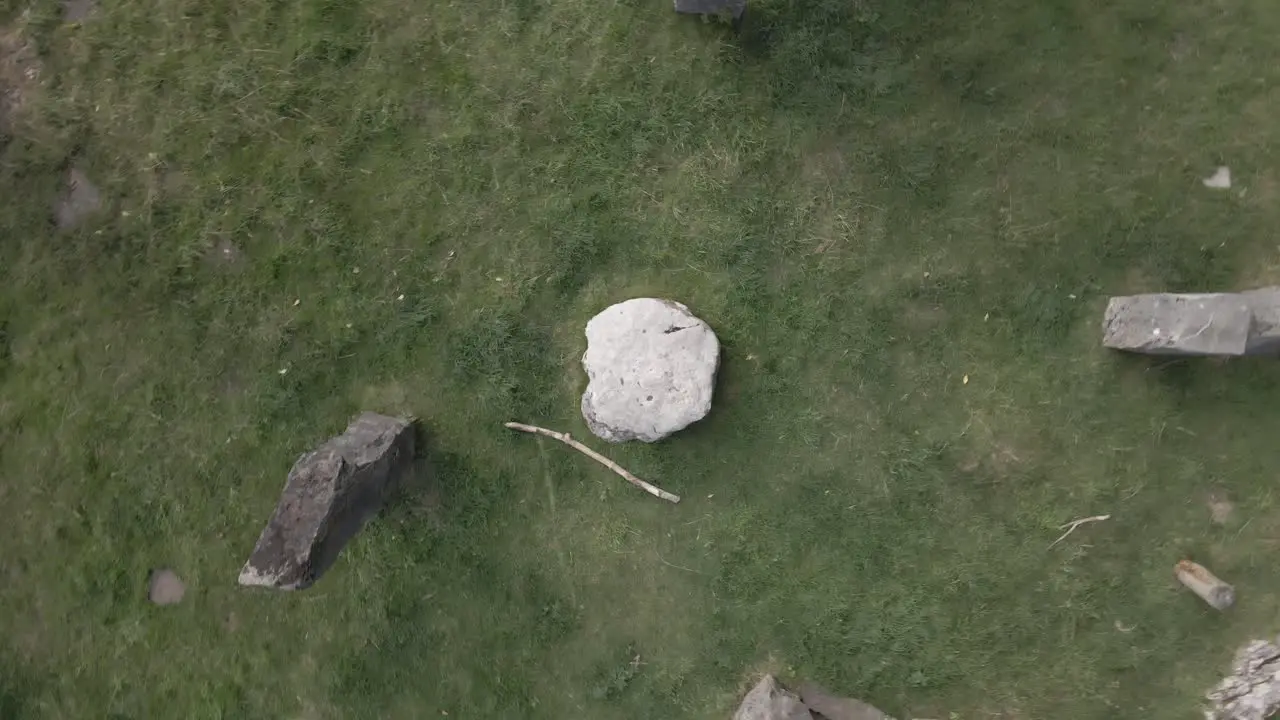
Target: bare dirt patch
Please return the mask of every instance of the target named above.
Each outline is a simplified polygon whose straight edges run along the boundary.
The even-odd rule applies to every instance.
[[[990,448],[976,450],[963,456],[959,466],[963,472],[970,473],[982,470],[999,479],[1008,477],[1016,472],[1026,464],[1026,460],[1015,447],[995,442]]]
[[[802,175],[807,179],[831,183],[840,181],[847,175],[849,171],[841,145],[841,138],[834,136],[828,136],[816,140],[803,154],[800,159]]]
[[[939,304],[917,299],[904,304],[902,314],[903,325],[914,334],[925,334],[936,330],[947,322],[949,315],[947,309]]]
[[[1170,57],[1174,60],[1179,62],[1193,57],[1198,54],[1198,50],[1195,40],[1191,35],[1182,33],[1177,33],[1169,43],[1168,50]]]
[[[244,395],[248,386],[248,381],[241,372],[234,370],[230,370],[224,372],[218,381],[218,386],[222,397],[228,399],[237,399]]]
[[[1235,505],[1227,496],[1224,492],[1215,490],[1209,493],[1206,499],[1206,504],[1209,511],[1212,522],[1219,525],[1227,524],[1231,519],[1235,509]]]
[[[164,168],[160,174],[159,186],[161,191],[167,195],[175,195],[180,193],[189,187],[190,183],[188,175],[179,169]]]
[[[971,445],[960,455],[958,466],[961,471],[968,473],[981,471],[998,480],[1012,477],[1038,461],[1038,443],[1035,434],[1014,419],[1001,420],[985,413],[973,413],[967,434],[971,439]]]
[[[25,17],[13,26],[0,26],[0,134],[8,134],[17,127],[24,107],[39,83],[42,69],[34,47],[24,34]]]
[[[228,239],[224,238],[219,240],[211,247],[207,256],[208,262],[212,265],[229,269],[240,269],[245,263],[245,254],[235,243]]]
[[[55,203],[54,210],[55,221],[59,230],[71,230],[102,208],[102,198],[101,193],[84,172],[77,168],[72,168],[67,175],[63,192]]]

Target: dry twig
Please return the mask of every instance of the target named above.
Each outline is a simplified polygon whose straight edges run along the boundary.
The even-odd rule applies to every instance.
[[[1060,526],[1060,529],[1066,528],[1066,531],[1046,549],[1050,549],[1066,538],[1078,527],[1083,524],[1108,520],[1112,516],[1108,515],[1099,515],[1075,520]]]
[[[569,434],[555,431],[540,427],[513,422],[507,422],[504,426],[513,430],[542,435],[556,439],[577,450],[607,467],[632,484],[659,498],[674,503],[678,503],[680,498],[637,477],[614,462],[572,438]]]

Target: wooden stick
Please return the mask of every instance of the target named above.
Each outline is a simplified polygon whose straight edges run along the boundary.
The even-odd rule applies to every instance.
[[[1221,580],[1203,566],[1189,560],[1181,560],[1175,568],[1175,575],[1182,584],[1191,590],[1212,607],[1220,611],[1228,608],[1235,602],[1234,588]]]
[[[637,477],[614,462],[572,438],[569,434],[558,432],[541,427],[512,422],[504,423],[507,428],[528,433],[538,434],[557,439],[600,463],[610,469],[629,482],[656,497],[676,504],[680,501],[679,496],[665,491]]]
[[[1050,549],[1055,546],[1073,532],[1078,527],[1083,524],[1094,522],[1104,521],[1110,519],[1111,515],[1101,515],[1078,519],[1060,526],[1060,529],[1067,528],[1065,532],[1046,549]]]

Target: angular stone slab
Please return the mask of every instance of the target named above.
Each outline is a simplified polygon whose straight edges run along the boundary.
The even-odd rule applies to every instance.
[[[745,696],[734,715],[732,720],[814,720],[814,716],[798,696],[782,687],[773,675],[765,675],[755,687]]]
[[[1145,354],[1195,356],[1236,356],[1280,353],[1280,288],[1265,288],[1241,293],[1175,294],[1167,293],[1114,297],[1109,300],[1103,323],[1103,343],[1106,347]]]
[[[239,584],[288,590],[303,589],[314,583],[333,562],[344,545],[376,514],[412,463],[415,449],[412,421],[365,412],[350,423],[345,432],[300,457],[291,470],[278,505],[239,576]]]

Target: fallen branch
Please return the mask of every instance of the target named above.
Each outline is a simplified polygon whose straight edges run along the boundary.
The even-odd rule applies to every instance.
[[[1066,528],[1066,531],[1056,540],[1046,549],[1051,549],[1068,536],[1078,527],[1083,524],[1108,520],[1112,516],[1108,515],[1100,515],[1075,520],[1060,526],[1060,529]]]
[[[507,428],[523,432],[542,435],[556,439],[575,449],[600,463],[610,469],[629,482],[656,497],[676,504],[680,501],[679,496],[665,491],[637,477],[614,462],[572,438],[569,434],[558,432],[541,427],[512,422],[504,423]]]

